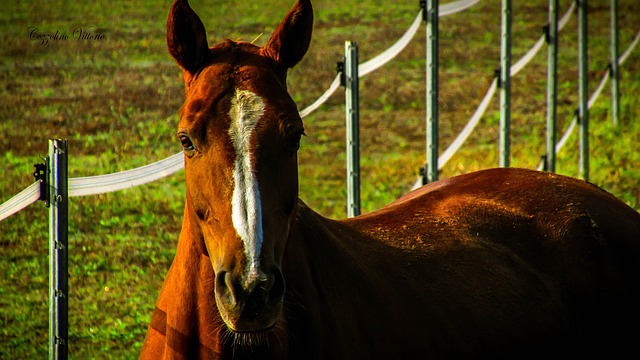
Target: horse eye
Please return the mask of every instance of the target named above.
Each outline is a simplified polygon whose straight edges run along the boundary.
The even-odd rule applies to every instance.
[[[304,135],[304,132],[296,133],[294,137],[293,135],[291,142],[289,146],[289,150],[294,153],[299,150],[300,146],[301,140],[302,135]]]
[[[180,134],[179,137],[182,146],[185,151],[191,151],[195,150],[195,148],[191,140],[188,136],[184,134]]]

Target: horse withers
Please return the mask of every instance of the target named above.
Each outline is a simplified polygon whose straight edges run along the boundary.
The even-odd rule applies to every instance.
[[[333,220],[322,217],[298,199],[297,151],[305,128],[286,86],[287,70],[299,62],[309,47],[313,21],[311,1],[299,0],[263,47],[227,40],[209,49],[203,23],[185,0],[176,0],[169,14],[167,40],[170,53],[184,72],[186,99],[179,112],[178,137],[185,151],[186,201],[183,224],[176,255],[160,293],[141,354],[141,359],[226,358],[320,359],[519,358],[547,356],[618,355],[634,349],[639,334],[640,214],[609,194],[583,181],[549,173],[514,169],[485,170],[429,184],[375,212],[347,220]]]

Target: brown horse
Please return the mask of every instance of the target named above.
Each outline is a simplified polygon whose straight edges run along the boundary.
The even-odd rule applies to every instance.
[[[609,194],[586,182],[549,173],[512,169],[487,170],[432,183],[375,212],[351,219],[336,221],[318,215],[298,199],[297,151],[304,128],[296,106],[286,89],[286,71],[300,61],[310,44],[313,16],[310,0],[299,0],[264,47],[227,40],[209,49],[203,24],[185,0],[175,0],[168,19],[168,49],[185,73],[186,99],[180,110],[178,136],[184,148],[187,192],[184,220],[175,260],[168,273],[151,320],[141,359],[225,358],[335,359],[422,358],[494,358],[623,353],[638,340],[640,264],[640,214]]]

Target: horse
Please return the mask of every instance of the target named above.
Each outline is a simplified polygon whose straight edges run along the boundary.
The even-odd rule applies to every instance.
[[[299,199],[297,157],[304,125],[286,85],[287,71],[302,59],[311,44],[313,12],[310,0],[298,0],[262,48],[247,42],[226,40],[209,48],[203,22],[185,0],[174,0],[167,22],[167,49],[184,73],[185,100],[179,111],[178,137],[185,154],[186,198],[183,223],[176,254],[159,295],[139,358],[144,359],[301,359],[530,358],[542,356],[619,355],[632,348],[638,338],[640,257],[640,214],[609,193],[585,181],[551,173],[511,168],[488,169],[427,184],[377,211],[344,220],[324,218]]]

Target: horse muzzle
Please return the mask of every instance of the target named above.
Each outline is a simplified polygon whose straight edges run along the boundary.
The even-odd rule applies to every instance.
[[[218,309],[224,322],[231,331],[242,333],[267,331],[274,327],[281,313],[285,289],[284,279],[280,269],[266,273],[247,281],[243,275],[222,271],[216,274],[215,292]]]

